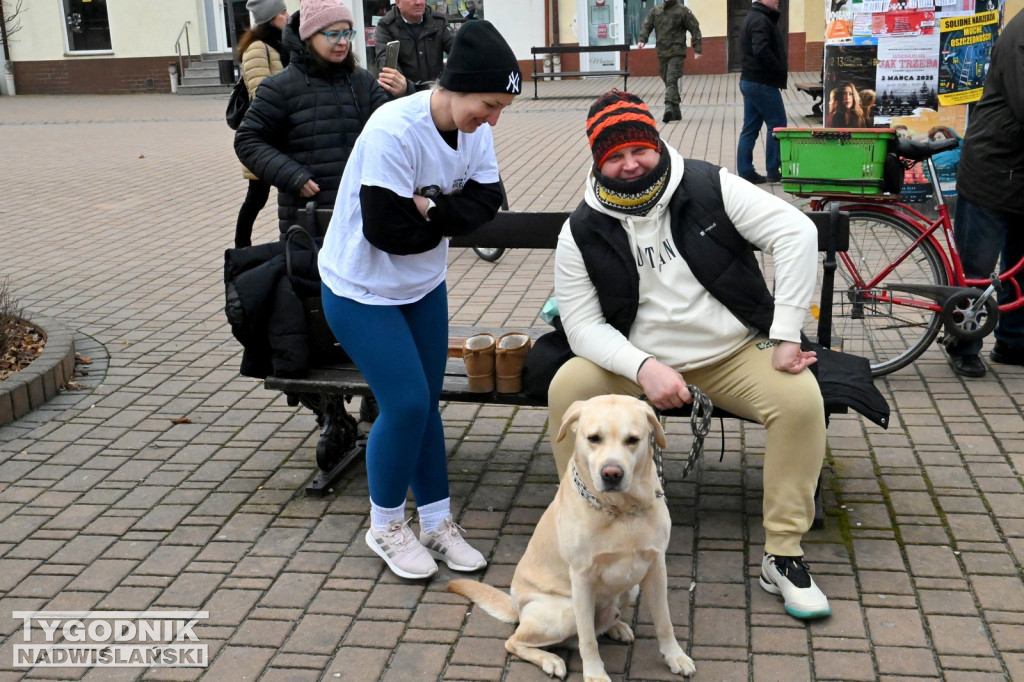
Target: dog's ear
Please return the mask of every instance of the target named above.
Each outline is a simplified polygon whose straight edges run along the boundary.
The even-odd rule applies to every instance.
[[[650,425],[655,442],[659,447],[663,449],[667,447],[667,440],[662,426],[651,405],[644,403],[645,410],[648,422]]]
[[[578,421],[583,408],[584,401],[574,401],[565,413],[558,433],[554,442],[559,442],[565,437],[568,432],[570,427]]]

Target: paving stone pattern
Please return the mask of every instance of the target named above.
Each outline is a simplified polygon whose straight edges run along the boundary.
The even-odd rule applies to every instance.
[[[75,349],[93,363],[80,366],[82,390],[67,392],[0,430],[0,679],[139,680],[544,680],[541,670],[506,655],[502,643],[512,630],[444,591],[448,570],[423,583],[395,579],[363,543],[368,509],[364,467],[358,465],[322,500],[302,491],[314,468],[315,426],[313,416],[237,372],[241,352],[223,317],[222,261],[246,187],[223,117],[224,96],[136,96],[0,97],[0,147],[3,151],[0,268],[26,309],[60,319],[75,331]],[[825,477],[828,525],[805,538],[807,557],[834,607],[833,617],[807,626],[785,615],[776,599],[755,586],[761,551],[762,427],[716,422],[702,464],[684,480],[678,456],[688,448],[685,424],[671,421],[667,492],[674,525],[668,560],[671,608],[677,635],[705,680],[1024,679],[1024,516],[1021,399],[1024,369],[995,365],[985,378],[967,382],[952,375],[936,348],[911,367],[879,381],[895,412],[888,432],[852,415],[832,419]],[[443,408],[456,517],[491,563],[482,579],[504,587],[557,483],[542,410],[451,403]],[[210,648],[210,669],[14,669],[12,652],[21,635],[15,610],[135,610],[204,609],[211,617],[196,632]],[[517,100],[494,131],[513,209],[565,210],[578,202],[588,158],[583,125],[590,101],[608,82],[544,83],[543,92],[582,96]],[[530,326],[552,288],[552,253],[513,250],[494,266],[453,249],[449,276],[451,319],[459,325]],[[743,111],[735,76],[685,77],[683,122],[666,125],[662,135],[686,154],[731,166]],[[644,605],[629,612],[639,639],[632,646],[602,640],[602,655],[614,680],[668,680]],[[791,125],[805,125],[810,100],[794,90],[786,93]],[[656,79],[631,79],[661,117],[661,87]],[[277,239],[273,207],[261,213],[254,241]],[[582,679],[579,656],[563,647],[573,680]]]

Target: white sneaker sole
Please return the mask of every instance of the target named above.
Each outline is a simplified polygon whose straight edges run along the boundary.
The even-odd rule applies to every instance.
[[[814,608],[802,607],[788,603],[784,603],[784,608],[789,615],[799,619],[808,620],[822,618],[830,616],[832,612],[830,607],[826,604],[824,607]],[[761,573],[759,577],[759,584],[766,592],[778,596],[782,596],[782,590]]]
[[[396,565],[376,543],[371,534],[371,530],[367,530],[365,537],[365,541],[368,547],[376,554],[383,559],[391,571],[402,578],[411,579],[422,579],[427,578],[435,574],[439,570],[435,563],[433,569],[426,573],[420,574],[413,573],[402,569]]]

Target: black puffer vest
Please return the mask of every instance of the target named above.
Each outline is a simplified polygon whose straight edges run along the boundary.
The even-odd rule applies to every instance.
[[[726,214],[722,198],[719,167],[703,161],[687,159],[682,180],[669,202],[673,242],[701,285],[746,325],[767,334],[773,321],[774,303],[750,244],[739,233]],[[627,338],[637,312],[639,296],[639,276],[627,235],[618,219],[595,210],[584,202],[570,215],[570,227],[598,295],[605,319]]]
[[[683,178],[670,200],[671,228],[674,244],[701,285],[743,323],[767,335],[774,317],[774,302],[749,242],[742,237],[726,214],[721,192],[720,167],[700,160],[685,159]],[[627,338],[637,313],[639,298],[639,275],[628,237],[619,220],[600,212],[582,202],[570,216],[570,228],[596,290],[604,318]],[[559,367],[574,356],[558,319],[555,330],[539,338],[528,356],[523,378],[525,392],[536,397],[546,397],[548,385]]]

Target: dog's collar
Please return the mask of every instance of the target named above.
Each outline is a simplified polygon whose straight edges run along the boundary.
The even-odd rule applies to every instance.
[[[596,511],[602,511],[612,516],[620,515],[626,513],[619,510],[615,505],[607,504],[603,504],[594,493],[590,491],[580,476],[574,461],[572,467],[573,482],[581,497]],[[658,490],[654,495],[658,498],[664,498],[664,491]]]

